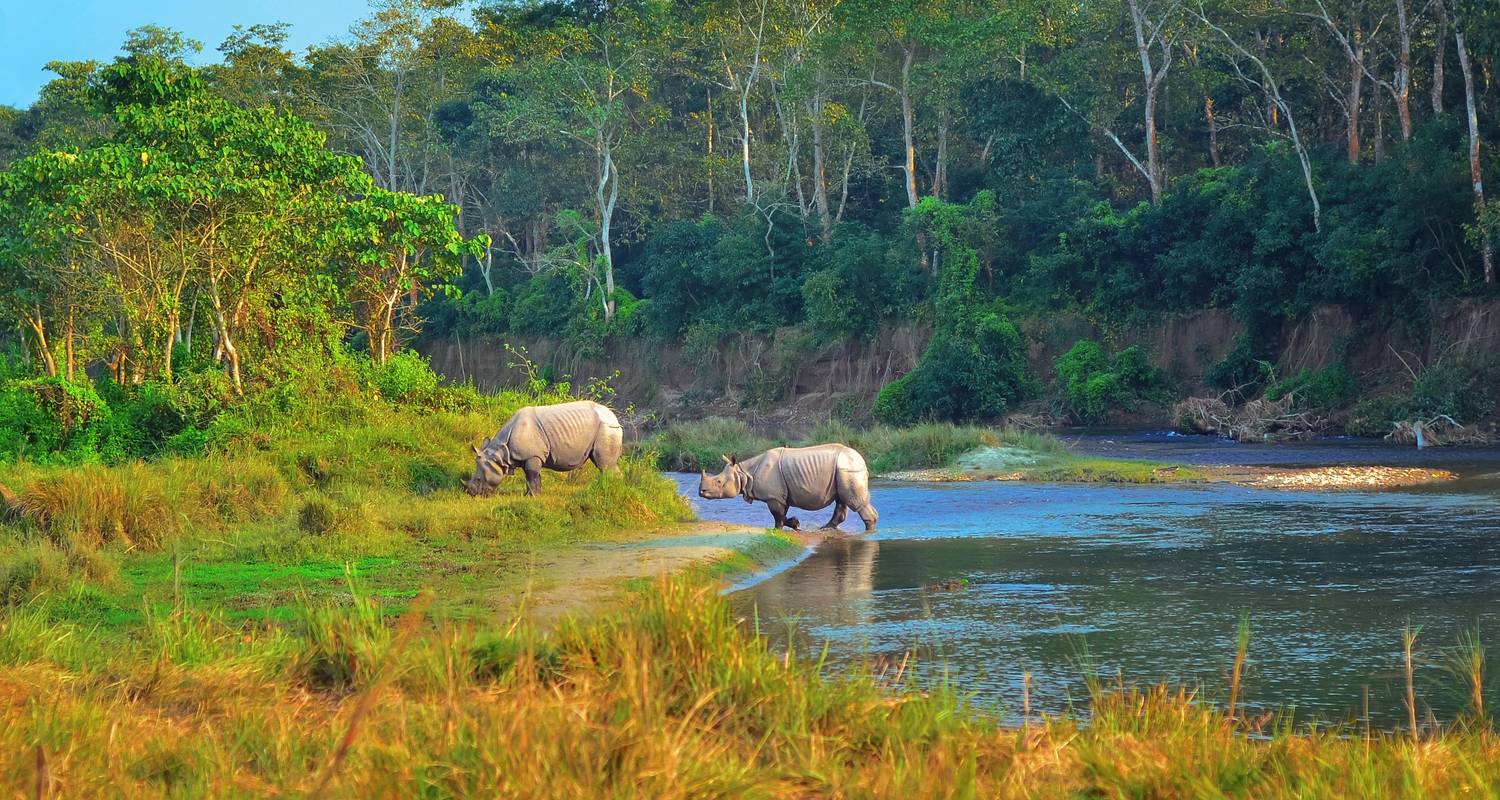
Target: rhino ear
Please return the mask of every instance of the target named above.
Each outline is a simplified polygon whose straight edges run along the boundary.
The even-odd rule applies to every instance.
[[[726,454],[721,454],[722,459],[726,465],[732,465],[735,463],[733,458]]]
[[[481,449],[476,445],[471,445],[472,450],[476,457],[481,455]]]

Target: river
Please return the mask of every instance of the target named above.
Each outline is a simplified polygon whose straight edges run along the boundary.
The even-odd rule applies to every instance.
[[[1344,463],[1439,466],[1458,472],[1462,479],[1438,486],[1396,491],[1282,491],[1221,484],[1128,486],[986,482],[937,484],[877,482],[871,488],[882,518],[879,532],[865,537],[856,518],[844,524],[850,535],[826,541],[806,558],[731,593],[736,612],[757,622],[776,647],[827,648],[835,664],[916,654],[915,682],[946,679],[980,703],[1020,709],[1023,673],[1032,675],[1032,710],[1058,714],[1086,703],[1085,673],[1138,683],[1168,682],[1200,688],[1207,699],[1223,698],[1238,620],[1247,615],[1252,629],[1246,696],[1251,708],[1294,711],[1299,720],[1343,721],[1359,718],[1366,701],[1377,726],[1404,719],[1400,643],[1404,625],[1419,626],[1417,686],[1420,706],[1448,721],[1464,706],[1463,688],[1443,665],[1462,632],[1478,629],[1487,640],[1500,641],[1500,450],[1452,449],[1421,451],[1335,441],[1295,445],[1236,445],[1205,437],[1118,433],[1073,437],[1078,451],[1203,464],[1327,465]],[[702,518],[764,525],[770,520],[763,505],[697,499],[696,476],[677,476]],[[958,590],[929,591],[935,583],[968,581]],[[805,526],[822,524],[826,513],[801,514]],[[1490,664],[1500,664],[1500,649],[1489,646]]]

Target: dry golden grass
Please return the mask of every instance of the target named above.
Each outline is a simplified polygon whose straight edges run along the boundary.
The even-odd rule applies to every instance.
[[[890,691],[866,673],[830,675],[799,659],[785,659],[739,628],[709,585],[676,579],[661,583],[630,610],[540,635],[520,624],[503,631],[422,624],[411,615],[394,631],[373,612],[319,613],[285,628],[233,628],[189,612],[159,623],[159,631],[110,650],[94,647],[85,631],[56,631],[18,611],[0,624],[0,777],[8,793],[31,797],[40,778],[48,796],[306,796],[325,781],[328,797],[1230,797],[1493,797],[1500,782],[1500,743],[1485,725],[1459,727],[1422,739],[1269,729],[1247,737],[1247,729],[1180,690],[1115,688],[1097,691],[1088,724],[1058,718],[1012,730],[943,692]],[[365,663],[364,677],[342,683],[307,668],[306,650],[320,634],[308,626],[345,626],[326,655]]]

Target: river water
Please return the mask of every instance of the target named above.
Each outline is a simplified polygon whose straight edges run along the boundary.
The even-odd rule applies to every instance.
[[[914,681],[946,680],[981,703],[1020,709],[1023,672],[1032,674],[1032,710],[1058,714],[1086,701],[1085,673],[1144,684],[1162,681],[1200,688],[1207,699],[1223,698],[1239,618],[1248,616],[1252,630],[1246,695],[1252,708],[1294,711],[1300,720],[1342,721],[1359,718],[1367,701],[1375,724],[1390,725],[1404,718],[1400,642],[1404,625],[1419,626],[1417,683],[1420,706],[1444,721],[1463,708],[1463,689],[1443,665],[1462,632],[1478,629],[1489,647],[1490,663],[1500,667],[1500,565],[1500,450],[1451,449],[1422,451],[1338,442],[1291,445],[1235,445],[1204,437],[1124,433],[1075,437],[1078,451],[1194,463],[1309,465],[1346,463],[1443,466],[1463,476],[1438,488],[1391,491],[1283,491],[1223,485],[1120,486],[989,482],[934,484],[879,482],[871,486],[882,528],[866,537],[851,514],[847,536],[831,539],[800,561],[730,594],[736,612],[757,622],[776,647],[827,648],[834,663],[916,655]],[[696,476],[677,476],[702,518],[768,525],[764,505],[697,499]],[[967,580],[961,590],[929,591],[934,583]],[[801,514],[805,527],[821,524],[828,513]]]

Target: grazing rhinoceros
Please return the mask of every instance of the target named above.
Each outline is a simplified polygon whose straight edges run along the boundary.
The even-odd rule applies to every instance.
[[[815,511],[835,502],[834,514],[823,529],[837,528],[851,508],[863,519],[867,531],[875,528],[879,515],[871,503],[868,487],[868,469],[862,456],[852,448],[838,443],[799,448],[777,447],[741,462],[725,455],[726,468],[717,476],[701,472],[699,494],[706,499],[724,499],[741,495],[747,502],[764,501],[771,513],[778,529],[784,526],[797,529],[800,523],[796,518],[786,516],[790,506]]]
[[[540,492],[540,471],[543,467],[564,472],[577,469],[590,459],[602,472],[618,464],[623,448],[622,428],[615,414],[605,406],[591,401],[577,401],[553,405],[523,407],[482,447],[475,447],[476,471],[464,485],[470,496],[484,496],[492,493],[503,478],[519,467],[526,476],[528,497]]]

